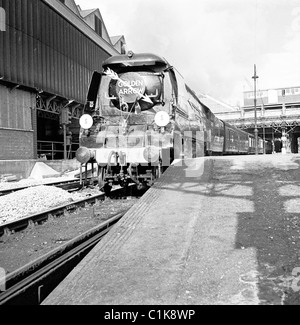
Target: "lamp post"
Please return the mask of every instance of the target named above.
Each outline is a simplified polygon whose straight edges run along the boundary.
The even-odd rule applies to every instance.
[[[281,149],[282,154],[286,154],[287,150],[287,137],[286,128],[284,127],[282,127],[282,139],[281,137],[282,143],[282,151]],[[285,89],[283,89],[282,92],[282,97],[283,101],[282,108],[282,115],[284,118],[286,114],[285,97]]]
[[[258,155],[258,137],[257,120],[257,110],[256,103],[257,105],[256,92],[256,80],[258,77],[256,73],[256,66],[254,63],[254,76],[252,77],[254,80],[254,117],[255,127],[254,131],[255,141],[255,154]]]

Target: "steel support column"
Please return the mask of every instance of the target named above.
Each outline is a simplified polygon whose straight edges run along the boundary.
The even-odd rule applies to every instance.
[[[257,101],[256,94],[256,79],[259,77],[256,74],[256,65],[254,65],[254,76],[252,77],[254,80],[254,119],[255,127],[254,131],[255,141],[255,154],[258,155],[258,137],[257,120],[257,109],[256,105]]]

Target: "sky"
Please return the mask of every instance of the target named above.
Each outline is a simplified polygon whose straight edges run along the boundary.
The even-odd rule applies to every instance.
[[[243,106],[243,91],[254,90],[254,64],[258,75],[257,84],[257,90],[300,86],[300,0],[126,0],[74,0],[83,9],[99,8],[101,14],[108,32],[110,36],[124,35],[128,50],[135,52],[151,52],[162,56],[181,73],[187,83],[197,94],[202,93],[234,106]]]

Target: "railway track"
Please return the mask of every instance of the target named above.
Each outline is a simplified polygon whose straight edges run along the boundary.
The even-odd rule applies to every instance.
[[[80,180],[66,180],[68,181],[63,181],[47,183],[33,185],[31,186],[22,186],[14,187],[7,189],[0,189],[0,196],[7,195],[14,192],[18,191],[23,190],[29,187],[44,185],[49,186],[54,186],[65,190],[70,192],[78,190],[84,185],[80,184]],[[94,180],[92,185],[93,185],[98,181]],[[89,183],[92,181],[90,180],[87,182]]]
[[[77,201],[71,202],[58,206],[48,209],[38,213],[27,216],[26,217],[9,222],[0,225],[0,236],[4,235],[8,235],[12,232],[23,230],[29,226],[33,226],[42,222],[43,222],[52,217],[63,215],[64,213],[76,210],[80,207],[84,207],[89,204],[95,204],[97,201],[106,199],[104,193],[99,194],[95,195]]]
[[[5,281],[5,290],[0,293],[0,305],[39,305],[47,296],[87,254],[123,216],[128,211],[124,211],[114,216],[108,220],[69,241],[63,245],[32,262],[13,272],[7,275]]]
[[[71,202],[48,209],[35,214],[30,215],[7,223],[0,224],[0,236],[7,235],[13,232],[19,231],[31,226],[41,223],[52,217],[57,217],[65,213],[74,211],[80,207],[84,207],[88,205],[93,205],[99,201],[103,201],[106,197],[105,193],[99,192],[99,194],[89,196],[83,199]],[[110,196],[112,198],[116,198],[122,196],[123,188],[116,188],[111,191]],[[134,191],[134,185],[129,185],[129,191]]]

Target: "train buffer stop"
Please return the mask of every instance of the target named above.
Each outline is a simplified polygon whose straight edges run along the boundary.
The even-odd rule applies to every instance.
[[[275,155],[212,157],[199,158],[183,162],[175,161],[164,174],[128,212],[44,301],[43,304],[156,305],[255,305],[300,304],[300,298],[300,211],[300,155]]]

